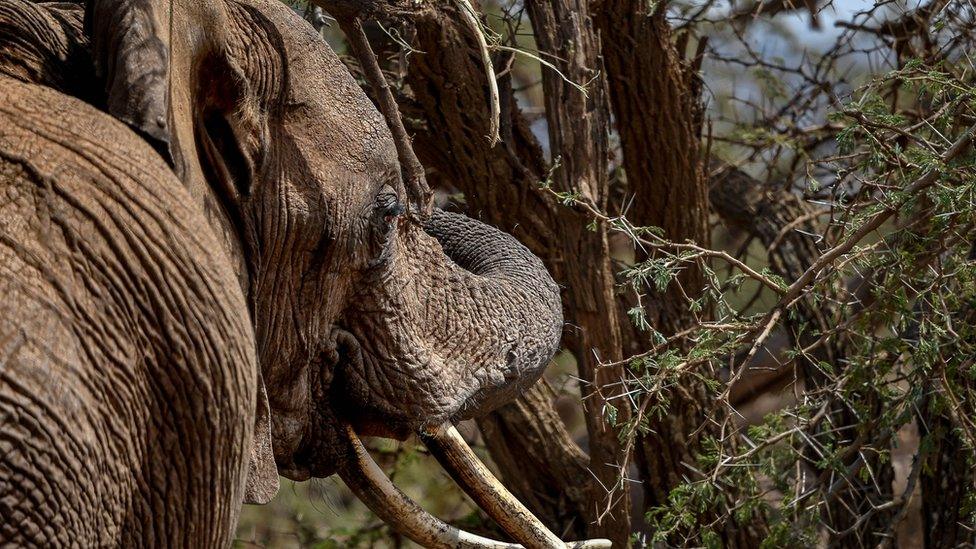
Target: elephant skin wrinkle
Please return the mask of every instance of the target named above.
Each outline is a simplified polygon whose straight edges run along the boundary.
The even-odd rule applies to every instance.
[[[244,449],[252,434],[247,419],[253,416],[256,369],[252,331],[239,312],[246,306],[227,262],[187,193],[157,155],[129,129],[82,102],[50,90],[0,76],[0,292],[0,455],[0,540],[18,545],[141,545],[147,538],[159,545],[221,545],[231,538],[245,471]],[[214,525],[197,531],[196,524]]]

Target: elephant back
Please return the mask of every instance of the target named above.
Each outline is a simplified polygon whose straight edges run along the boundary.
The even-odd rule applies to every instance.
[[[186,188],[180,185],[161,157],[128,127],[86,103],[49,88],[0,75],[0,495],[0,546],[140,546],[147,537],[164,546],[227,546],[243,495],[257,390],[255,345],[242,290],[229,261]],[[154,523],[160,530],[145,532]]]

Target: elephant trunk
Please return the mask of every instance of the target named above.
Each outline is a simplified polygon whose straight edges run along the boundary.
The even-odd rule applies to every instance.
[[[480,222],[458,214],[434,211],[422,231],[407,223],[390,244],[383,267],[369,272],[340,325],[346,335],[339,342],[339,378],[343,380],[339,394],[361,434],[407,433],[484,414],[511,400],[537,380],[558,346],[562,328],[560,292],[540,260],[514,238]]]
[[[487,413],[512,399],[538,379],[558,345],[563,324],[559,290],[540,260],[511,236],[462,215],[434,211],[421,232],[408,223],[391,244],[383,268],[371,272],[341,327],[333,332],[340,382],[333,394],[348,421],[339,435],[348,457],[339,466],[338,473],[363,502],[398,531],[422,545],[432,547],[507,548],[511,547],[592,549],[609,547],[607,539],[564,543],[509,492],[477,458],[451,423]],[[374,464],[358,439],[361,434],[404,438],[411,433],[419,434],[438,461],[483,510],[491,516],[520,546],[482,538],[454,528],[429,515],[397,489]]]
[[[472,327],[481,340],[478,353],[485,361],[473,367],[472,375],[478,379],[480,386],[451,419],[458,420],[484,413],[511,400],[537,380],[559,345],[563,322],[559,289],[539,258],[513,237],[492,227],[465,216],[436,210],[424,226],[425,232],[437,240],[446,256],[456,265],[472,275],[461,279],[454,290],[471,297],[454,302],[468,306],[442,312],[446,315],[462,315],[460,324]]]

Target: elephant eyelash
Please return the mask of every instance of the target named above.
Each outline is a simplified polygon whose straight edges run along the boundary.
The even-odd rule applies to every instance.
[[[404,205],[397,203],[394,208],[389,208],[384,212],[383,217],[384,222],[388,224],[392,224],[393,220],[404,212]]]
[[[395,194],[391,193],[383,193],[377,196],[375,209],[380,218],[387,224],[391,224],[395,218],[402,214],[405,210],[403,205]]]

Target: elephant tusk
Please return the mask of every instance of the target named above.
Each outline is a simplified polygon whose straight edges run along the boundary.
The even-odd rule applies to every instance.
[[[510,535],[529,549],[546,549],[556,547],[565,547],[585,549],[610,548],[612,543],[604,538],[574,542],[563,542],[523,505],[490,471],[477,457],[454,426],[446,422],[433,433],[423,433],[421,437],[432,454],[451,476],[478,505]]]
[[[612,543],[609,539],[601,538],[595,538],[589,540],[565,542],[565,546],[569,549],[608,549],[612,547]]]
[[[461,530],[447,524],[428,513],[396,487],[372,459],[352,427],[348,424],[344,426],[349,453],[349,461],[341,466],[338,474],[360,500],[365,504],[380,518],[399,532],[422,546],[437,549],[514,549],[522,546],[489,539]]]

